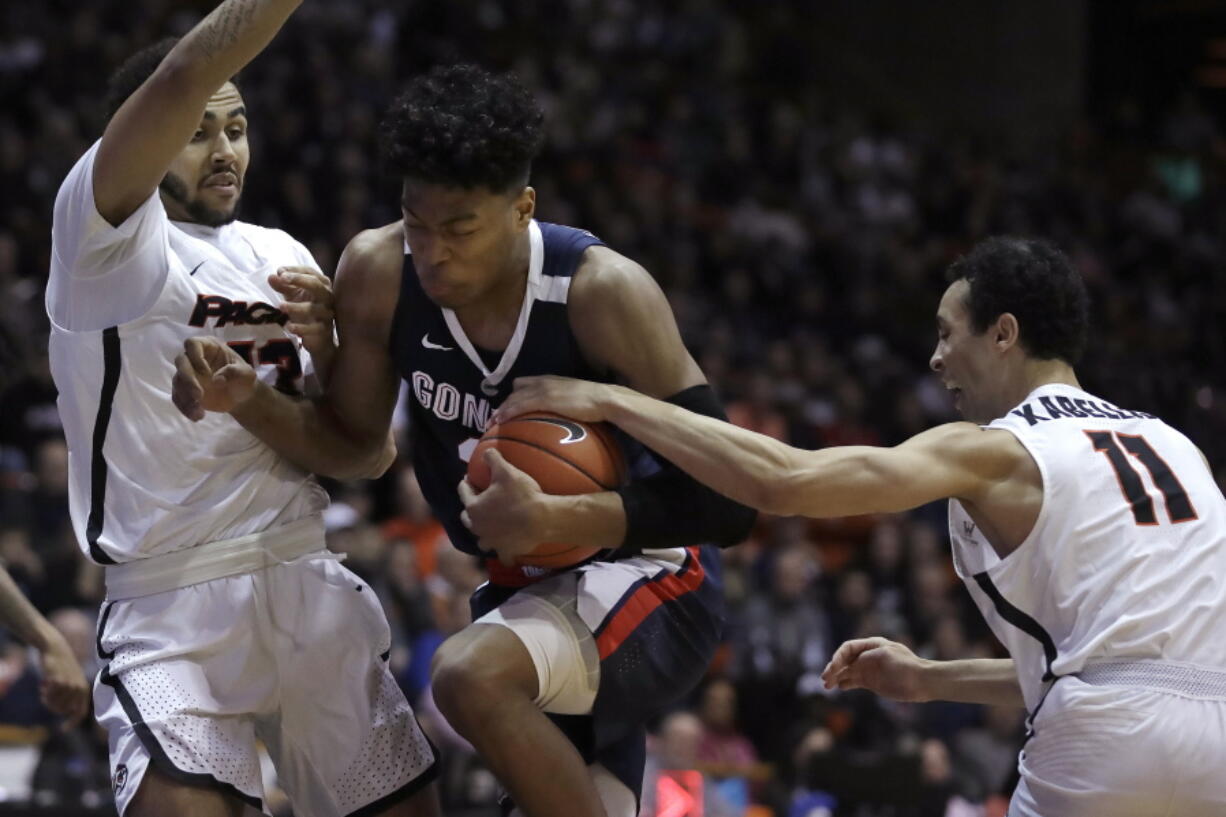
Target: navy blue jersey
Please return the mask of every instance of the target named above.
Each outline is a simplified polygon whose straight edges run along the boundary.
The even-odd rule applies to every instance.
[[[604,381],[609,377],[586,363],[570,327],[567,306],[570,283],[586,249],[603,243],[588,231],[533,221],[529,227],[531,250],[525,300],[515,332],[503,353],[473,347],[452,311],[438,306],[421,289],[412,256],[406,248],[400,292],[391,334],[391,351],[398,370],[409,386],[411,456],[423,494],[457,548],[481,556],[476,538],[460,521],[462,506],[456,488],[466,471],[468,459],[493,410],[508,396],[516,377],[547,374]]]

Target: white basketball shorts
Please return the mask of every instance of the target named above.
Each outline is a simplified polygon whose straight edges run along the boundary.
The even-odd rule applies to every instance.
[[[1094,684],[1073,676],[1058,679],[1034,719],[1033,735],[1025,744],[1019,764],[1021,779],[1010,804],[1007,817],[1226,817],[1226,673],[1156,662],[1135,662],[1097,670]]]
[[[98,721],[108,731],[113,787],[122,816],[149,767],[186,784],[212,787],[262,809],[263,792],[256,743],[264,742],[297,817],[334,817],[376,814],[426,785],[435,775],[435,754],[388,669],[389,629],[375,592],[324,550],[281,564],[150,595],[105,603],[99,620],[98,651],[106,663],[93,688]]]

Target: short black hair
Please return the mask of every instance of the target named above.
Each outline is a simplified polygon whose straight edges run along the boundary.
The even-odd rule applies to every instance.
[[[533,97],[514,75],[496,75],[472,65],[453,65],[433,68],[429,73],[415,78],[391,105],[380,127],[380,143],[385,168],[392,174],[428,183],[470,189],[482,187],[501,194],[527,184],[532,162],[542,147],[544,113]]]
[[[167,37],[138,51],[126,59],[116,71],[109,78],[106,96],[106,117],[108,122],[128,98],[154,73],[158,66],[178,42],[178,37]]]
[[[109,121],[123,104],[154,72],[179,41],[179,37],[167,37],[138,51],[125,60],[109,79],[106,96],[106,119]]]
[[[1018,321],[1021,345],[1033,358],[1060,359],[1070,364],[1078,363],[1086,346],[1089,320],[1089,298],[1083,279],[1066,255],[1049,241],[1012,237],[991,237],[977,244],[969,253],[952,264],[948,271],[948,281],[966,280],[970,286],[966,301],[973,331],[981,334],[1003,313],[1012,313]]]

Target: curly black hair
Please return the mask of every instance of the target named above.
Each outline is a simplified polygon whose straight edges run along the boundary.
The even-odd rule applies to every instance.
[[[1073,365],[1078,362],[1086,346],[1089,320],[1089,299],[1083,279],[1064,253],[1048,241],[1013,237],[992,237],[981,242],[948,268],[948,281],[964,279],[970,284],[967,302],[973,331],[981,334],[1002,314],[1008,312],[1018,319],[1021,346],[1032,356],[1041,359],[1060,359]]]
[[[105,114],[108,121],[131,95],[149,78],[178,42],[179,37],[167,37],[138,51],[126,59],[116,71],[109,77],[105,101]]]
[[[544,114],[539,105],[514,75],[494,75],[472,64],[437,67],[422,76],[416,77],[390,107],[380,127],[380,146],[387,172],[422,182],[471,189],[482,187],[501,194],[527,184],[532,162],[542,147]]]

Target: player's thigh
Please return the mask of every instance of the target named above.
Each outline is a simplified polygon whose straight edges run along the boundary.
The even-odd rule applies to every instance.
[[[275,641],[280,683],[280,704],[275,714],[259,718],[257,728],[298,817],[334,817],[339,814],[376,813],[400,803],[415,805],[434,777],[437,758],[389,668],[390,631],[380,603],[368,584],[333,560],[319,559],[281,566],[268,572],[267,595],[286,626],[279,629],[294,636]],[[428,808],[409,813],[430,814]]]
[[[191,817],[251,817],[260,813],[248,807],[243,801],[208,787],[187,785],[176,781],[151,767],[144,773],[137,791],[124,813],[124,817],[164,817],[169,814],[187,815]]]

